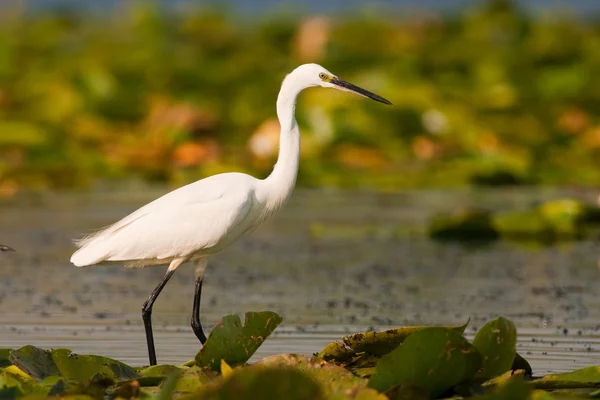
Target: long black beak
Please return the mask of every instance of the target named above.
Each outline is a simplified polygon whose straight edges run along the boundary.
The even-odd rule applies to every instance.
[[[352,84],[337,77],[333,77],[330,82],[335,85],[341,90],[352,92],[371,99],[388,105],[392,105],[392,103],[386,99],[378,95]]]
[[[4,245],[0,245],[0,251],[13,251],[15,250],[10,247]]]

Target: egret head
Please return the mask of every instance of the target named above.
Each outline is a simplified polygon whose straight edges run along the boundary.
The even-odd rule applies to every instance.
[[[317,64],[303,64],[293,72],[308,85],[306,86],[331,88],[343,91],[354,93],[374,100],[386,104],[391,105],[391,102],[380,96],[341,79],[336,76],[323,67]]]

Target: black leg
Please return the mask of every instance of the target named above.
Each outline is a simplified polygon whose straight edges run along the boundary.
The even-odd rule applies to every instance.
[[[142,308],[142,316],[145,328],[149,358],[150,365],[156,365],[156,355],[153,334],[151,320],[152,308],[155,301],[168,281],[176,270],[172,269],[173,270],[168,270],[162,281],[160,283],[152,292]]]
[[[195,334],[203,345],[207,339],[204,333],[200,320],[200,304],[202,288],[203,278],[201,277],[196,280],[195,294],[194,298],[193,311],[192,315],[191,324],[193,330]]]

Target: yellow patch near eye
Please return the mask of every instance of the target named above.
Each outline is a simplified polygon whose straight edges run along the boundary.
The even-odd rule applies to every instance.
[[[328,82],[331,81],[331,77],[327,74],[323,73],[321,73],[320,72],[319,77],[322,81]]]

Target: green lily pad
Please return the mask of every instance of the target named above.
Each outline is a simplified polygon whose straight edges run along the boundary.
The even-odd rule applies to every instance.
[[[410,335],[401,346],[381,358],[377,365],[375,374],[369,379],[368,386],[382,392],[401,384],[409,384],[427,390],[431,397],[438,396],[452,387],[473,377],[480,367],[482,362],[481,357],[475,348],[459,333],[451,329],[435,327],[420,330]]]
[[[591,388],[600,387],[600,366],[590,366],[575,371],[563,373],[547,375],[541,378],[533,380],[530,384],[537,389],[558,389],[581,388]]]
[[[171,373],[184,370],[185,369],[174,365],[155,365],[139,370],[138,373],[140,377],[164,377],[171,374]]]
[[[521,379],[516,379],[512,380],[506,381],[506,383],[498,386],[494,392],[476,398],[483,400],[529,400],[532,392],[531,388],[526,382]]]
[[[183,392],[188,393],[197,391],[206,384],[214,380],[219,376],[218,373],[208,368],[203,368],[196,366],[186,369],[180,376],[175,386],[175,392]]]
[[[161,386],[160,391],[153,397],[157,400],[168,400],[172,398],[174,393],[176,389],[177,384],[183,373],[182,371],[175,371],[167,376],[165,380]]]
[[[514,324],[502,316],[490,321],[480,328],[472,342],[475,347],[483,357],[482,364],[482,369],[478,375],[483,379],[489,379],[502,374],[511,369],[516,355],[517,332]]]
[[[364,399],[385,399],[375,390],[366,387],[367,381],[355,375],[345,368],[327,362],[316,357],[309,359],[305,355],[291,354],[281,354],[267,357],[255,364],[255,366],[275,367],[280,368],[293,367],[308,373],[314,380],[320,383],[326,398],[331,399],[352,399],[359,395],[364,396]]]
[[[204,400],[225,400],[229,399],[244,400],[275,399],[298,400],[321,400],[326,398],[320,386],[310,375],[295,368],[249,367],[234,370],[233,374],[228,378],[202,389],[198,394],[193,394],[190,398],[200,398]]]
[[[38,348],[34,346],[28,345],[12,351],[10,355],[10,362],[31,376],[40,380],[50,376],[59,375],[59,371],[55,364],[49,351]]]
[[[67,349],[55,349],[50,352],[52,359],[62,377],[79,381],[88,381],[97,375],[102,375],[110,378],[125,379],[131,379],[137,377],[137,372],[132,368],[123,363],[109,358],[93,355],[81,355],[73,353]]]
[[[9,358],[11,353],[12,349],[0,349],[0,368],[6,367],[12,365],[12,364]]]
[[[336,341],[330,343],[324,347],[322,351],[318,353],[318,357],[326,361],[344,362],[350,360],[355,354],[354,350],[348,348],[342,343]]]
[[[196,364],[200,366],[208,366],[215,370],[219,370],[222,358],[232,367],[246,362],[264,341],[275,329],[282,322],[282,317],[273,312],[266,311],[264,312],[250,312],[246,314],[244,326],[241,321],[238,315],[230,315],[226,316],[214,326],[206,342],[196,356]]]
[[[405,339],[414,333],[421,330],[431,328],[424,326],[414,326],[412,327],[403,327],[377,332],[368,332],[355,334],[342,338],[345,345],[353,351],[357,353],[364,352],[377,356],[381,356],[390,352],[400,345]],[[439,327],[447,330],[463,334],[469,322],[468,320],[464,325],[456,327]],[[333,353],[335,357],[342,353],[338,347],[338,354]],[[329,344],[324,350],[328,348],[332,349]]]

